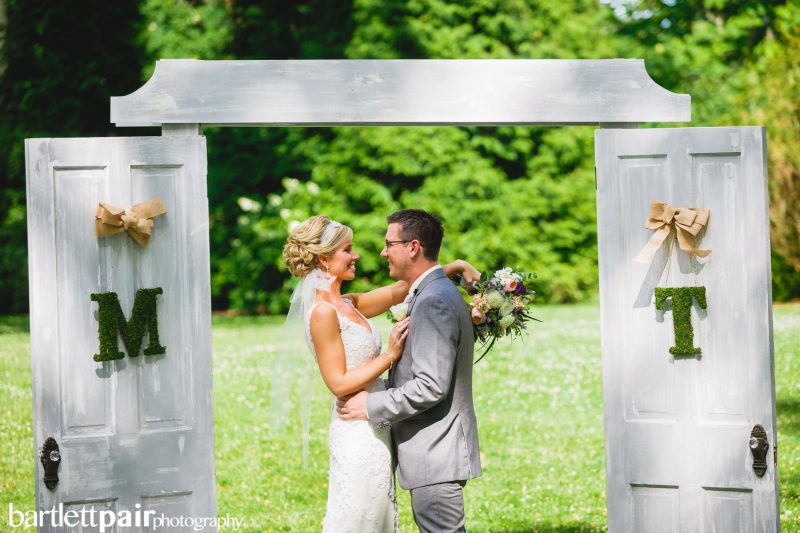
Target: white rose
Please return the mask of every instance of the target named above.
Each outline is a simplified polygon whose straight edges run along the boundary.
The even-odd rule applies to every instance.
[[[508,315],[512,312],[514,308],[514,304],[511,302],[505,301],[499,309],[499,313],[501,317],[504,317]]]
[[[493,277],[501,278],[505,277],[510,276],[512,272],[511,268],[507,267],[507,268],[502,269],[495,272]]]
[[[498,325],[503,329],[505,329],[512,325],[515,321],[515,317],[514,316],[510,314],[503,317],[499,320]]]
[[[505,299],[500,292],[492,290],[494,291],[487,291],[485,294],[486,299],[492,309],[498,309],[505,303]]]
[[[401,303],[390,307],[390,311],[392,318],[396,321],[400,321],[407,317],[408,311],[408,303]]]

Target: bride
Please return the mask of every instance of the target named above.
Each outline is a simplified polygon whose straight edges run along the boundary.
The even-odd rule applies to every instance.
[[[363,390],[373,392],[385,389],[385,384],[379,377],[400,358],[410,326],[409,317],[397,322],[390,331],[387,349],[382,351],[380,334],[368,319],[386,312],[391,306],[403,302],[408,292],[408,284],[402,281],[362,294],[341,294],[341,282],[354,279],[359,255],[353,250],[351,229],[324,216],[314,216],[297,226],[291,233],[283,251],[284,261],[290,272],[301,279],[293,295],[289,316],[302,317],[306,338],[325,384],[334,396],[328,441],[330,458],[327,509],[322,532],[389,532],[398,530],[392,462],[390,428],[375,429],[367,420],[345,421],[340,419],[335,409],[335,399]],[[460,273],[468,282],[479,280],[479,274],[469,263],[459,260],[442,266],[449,277]]]

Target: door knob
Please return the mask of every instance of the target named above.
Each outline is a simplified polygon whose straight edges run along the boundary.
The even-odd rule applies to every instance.
[[[48,437],[42,447],[40,455],[40,460],[44,468],[44,482],[46,487],[51,490],[55,489],[59,481],[58,474],[58,469],[61,461],[61,457],[59,447],[55,439],[51,437]]]
[[[749,441],[749,445],[753,458],[753,463],[752,467],[758,477],[762,477],[767,469],[767,464],[766,459],[769,448],[769,444],[765,430],[761,425],[758,424],[753,427]]]

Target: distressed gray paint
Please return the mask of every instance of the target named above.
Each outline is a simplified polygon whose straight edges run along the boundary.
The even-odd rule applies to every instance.
[[[772,454],[776,439],[765,133],[761,127],[634,130],[597,130],[596,137],[598,224],[607,490],[609,531],[724,532],[763,533],[779,530],[778,481]],[[648,266],[632,262],[652,232],[643,228],[651,199],[682,207],[710,207],[710,220],[699,246],[713,250],[707,258],[698,260],[664,245]],[[652,289],[656,286],[706,286],[708,310],[692,309],[695,343],[703,349],[700,357],[672,357],[668,348],[674,343],[671,312],[655,311]],[[753,472],[748,439],[755,423],[763,425],[770,439],[769,468],[762,479]]]
[[[690,96],[671,93],[656,84],[647,73],[642,59],[570,60],[266,60],[205,61],[180,59],[158,61],[152,78],[134,94],[111,98],[111,122],[119,126],[159,126],[163,124],[266,125],[304,125],[473,124],[577,124],[665,122],[683,122],[691,120]]]
[[[78,508],[88,501],[90,506],[135,511],[135,506],[188,516],[215,516],[213,413],[210,334],[210,292],[205,139],[197,135],[165,138],[27,139],[26,144],[32,359],[35,445],[38,450],[47,437],[55,437],[61,448],[60,484],[53,492],[44,487],[41,463],[36,462],[36,509],[48,509],[62,502]],[[98,347],[96,303],[89,300],[92,292],[116,291],[128,318],[137,288],[162,286],[165,293],[157,298],[160,337],[167,350],[166,355],[137,357],[99,363],[91,360]],[[156,195],[163,200],[169,212],[157,218],[149,247],[141,248],[125,234],[98,240],[93,231],[95,205],[102,201],[126,208]],[[120,256],[112,278],[112,266],[117,252]]]

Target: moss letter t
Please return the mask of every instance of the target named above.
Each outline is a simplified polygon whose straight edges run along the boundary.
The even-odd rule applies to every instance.
[[[672,298],[673,323],[675,340],[675,346],[670,347],[669,351],[674,355],[701,355],[701,348],[693,346],[693,329],[691,321],[691,307],[693,298],[697,301],[698,305],[702,310],[707,308],[705,287],[696,287],[655,288],[655,301],[656,309],[664,312],[664,304],[667,298]]]

